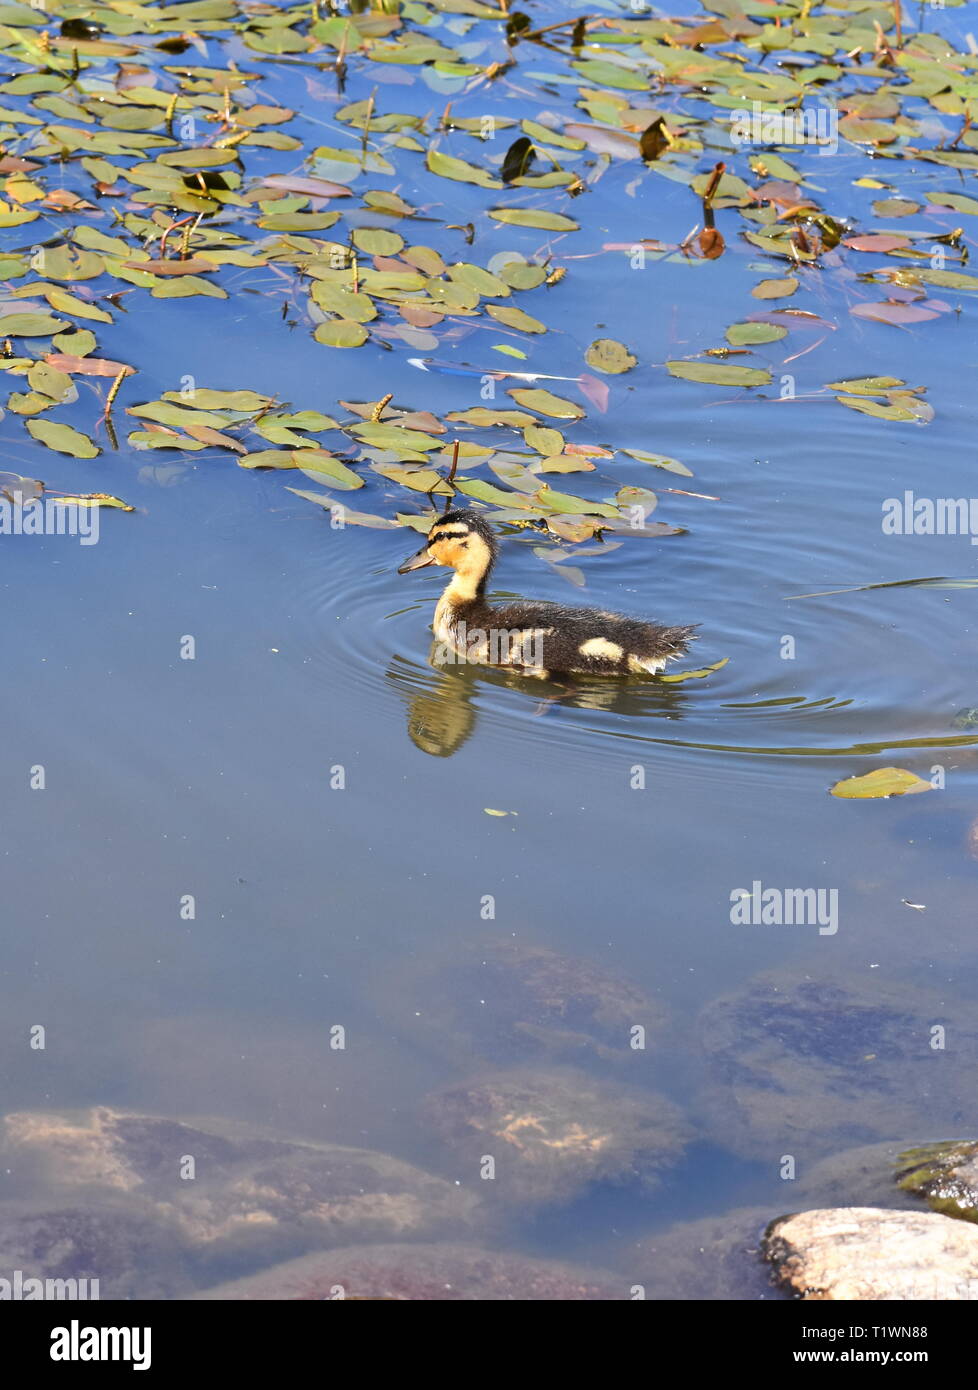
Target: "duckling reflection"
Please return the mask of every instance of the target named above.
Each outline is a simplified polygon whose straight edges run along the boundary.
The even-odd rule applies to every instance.
[[[468,741],[478,722],[477,700],[487,687],[497,687],[526,697],[525,713],[541,716],[566,708],[606,712],[615,716],[681,718],[688,697],[679,686],[644,682],[639,686],[626,686],[598,678],[575,677],[573,685],[526,676],[516,671],[445,659],[445,645],[437,640],[431,646],[426,667],[395,655],[386,672],[387,679],[407,705],[407,733],[417,749],[433,757],[450,757]],[[610,727],[600,732],[615,733]]]

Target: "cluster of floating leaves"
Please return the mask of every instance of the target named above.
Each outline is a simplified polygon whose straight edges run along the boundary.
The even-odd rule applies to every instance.
[[[821,312],[776,304],[819,289],[828,270],[853,316],[883,334],[954,312],[956,294],[978,290],[957,220],[978,213],[959,183],[978,166],[976,55],[904,21],[899,0],[706,0],[701,16],[671,18],[599,5],[546,25],[516,6],[472,0],[306,0],[296,5],[224,0],[155,5],[128,0],[37,0],[38,7],[0,2],[0,221],[0,367],[20,381],[4,405],[37,441],[61,454],[92,459],[101,430],[115,444],[112,409],[123,387],[134,449],[225,450],[244,467],[294,470],[319,486],[292,490],[327,506],[372,481],[394,515],[343,510],[351,524],[427,528],[441,500],[457,491],[501,520],[538,528],[576,547],[597,537],[674,535],[677,528],[647,521],[657,494],[634,484],[595,500],[552,485],[565,473],[591,474],[613,451],[567,437],[588,410],[604,413],[617,376],[642,371],[772,399],[774,345],[793,335],[817,334],[781,362],[811,353],[838,325]],[[546,329],[548,294],[573,293],[587,256],[635,256],[701,269],[725,254],[734,236],[761,273],[743,318],[689,357],[654,364],[612,337],[588,345],[577,378],[556,378],[503,363],[470,369],[505,382],[509,400],[441,416],[393,400],[337,401],[330,416],[251,390],[172,391],[140,404],[130,376],[149,364],[103,357],[116,318],[138,297],[228,299],[239,275],[260,270],[276,276],[285,315],[295,305],[317,350],[400,349],[432,373],[477,320],[499,338],[486,350],[526,362]],[[871,227],[821,205],[817,180],[788,157],[783,120],[761,144],[738,144],[735,125],[747,108],[796,116],[806,102],[833,102],[840,119],[831,134],[867,171],[851,183],[879,191]],[[623,163],[634,167],[626,193],[663,178],[688,187],[695,225],[683,242],[594,243],[576,210],[600,194],[599,181]],[[850,409],[888,422],[924,424],[933,416],[923,388],[888,375],[829,382],[821,389]],[[261,92],[270,70],[303,81],[309,98],[329,103],[332,144],[307,149],[289,129],[297,114]],[[464,223],[404,196],[424,174],[468,187]],[[78,382],[101,391],[102,417],[89,434],[59,418],[79,398]],[[503,225],[522,235],[526,251],[479,256],[484,231]],[[412,84],[437,99],[425,115],[394,110],[386,96]],[[682,462],[636,448],[620,451],[642,464],[689,476]],[[934,172],[924,196],[900,188],[902,175],[923,165]],[[526,109],[538,92],[546,105],[521,119],[504,113]],[[458,441],[460,471],[447,483],[447,462]],[[538,382],[567,382],[558,395]]]

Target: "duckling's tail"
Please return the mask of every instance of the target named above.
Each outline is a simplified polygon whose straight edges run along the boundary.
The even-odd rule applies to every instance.
[[[669,627],[657,627],[653,629],[653,639],[646,650],[629,656],[629,666],[633,671],[656,674],[662,671],[669,660],[678,659],[687,652],[690,641],[696,640],[696,630],[699,624]]]

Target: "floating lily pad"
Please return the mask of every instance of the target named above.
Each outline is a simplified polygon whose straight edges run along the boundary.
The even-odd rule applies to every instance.
[[[313,335],[317,342],[327,346],[338,348],[355,348],[363,345],[368,339],[369,335],[367,330],[362,324],[349,319],[335,319],[317,326]]]
[[[787,297],[794,294],[799,285],[799,281],[793,277],[780,278],[763,280],[753,287],[751,292],[754,298],[769,299]]]
[[[787,336],[787,329],[778,325],[762,322],[742,322],[729,325],[725,334],[727,341],[734,346],[759,345],[779,340]]]
[[[585,358],[589,366],[606,374],[622,374],[636,366],[638,359],[621,343],[612,339],[599,339],[594,341],[586,351]]]

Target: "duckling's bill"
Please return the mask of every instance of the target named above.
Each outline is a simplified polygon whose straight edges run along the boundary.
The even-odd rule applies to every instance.
[[[425,544],[414,554],[407,558],[398,568],[398,573],[403,574],[430,565],[434,564],[434,558]]]

